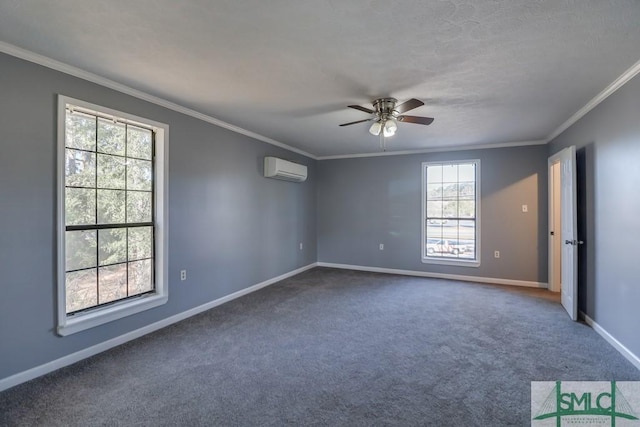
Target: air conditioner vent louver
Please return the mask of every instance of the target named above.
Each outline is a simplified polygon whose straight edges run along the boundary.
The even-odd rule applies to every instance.
[[[302,182],[306,180],[307,176],[307,166],[274,157],[264,157],[264,177],[297,182]]]

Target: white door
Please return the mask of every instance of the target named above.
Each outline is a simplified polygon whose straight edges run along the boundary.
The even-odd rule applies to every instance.
[[[575,146],[571,146],[558,153],[560,162],[561,194],[561,296],[562,304],[573,321],[577,320],[577,243],[577,208],[576,185],[576,159]]]

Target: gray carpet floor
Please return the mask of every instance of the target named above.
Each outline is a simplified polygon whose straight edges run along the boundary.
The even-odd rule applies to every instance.
[[[71,366],[0,393],[0,426],[56,426],[269,425],[369,426],[382,425],[485,426],[530,425],[530,382],[564,380],[640,380],[639,372],[589,327],[569,320],[555,295],[546,291],[320,268],[316,268]]]

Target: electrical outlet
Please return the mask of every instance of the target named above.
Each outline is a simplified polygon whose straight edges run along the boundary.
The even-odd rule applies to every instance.
[[[379,244],[379,249],[380,251],[384,250],[384,244],[382,243]]]
[[[496,251],[498,250],[494,251],[494,257],[496,258],[500,258],[500,251]]]
[[[303,250],[303,244],[301,241],[299,244],[299,250]]]
[[[180,273],[180,279],[181,281],[185,281],[187,278],[187,270],[181,270]]]
[[[528,206],[525,204],[523,204],[522,207],[522,212],[524,213],[528,212]]]

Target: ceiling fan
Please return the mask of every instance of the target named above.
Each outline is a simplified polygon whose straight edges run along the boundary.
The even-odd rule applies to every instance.
[[[405,115],[403,113],[424,105],[424,102],[417,99],[410,99],[402,104],[396,105],[398,101],[394,98],[380,98],[373,101],[373,110],[368,108],[357,105],[349,105],[348,107],[373,115],[370,118],[342,124],[338,126],[346,126],[371,121],[375,122],[370,127],[369,131],[372,135],[379,136],[382,131],[382,136],[387,137],[393,136],[397,130],[397,122],[403,122],[427,125],[431,124],[435,120],[430,117],[424,117]]]

